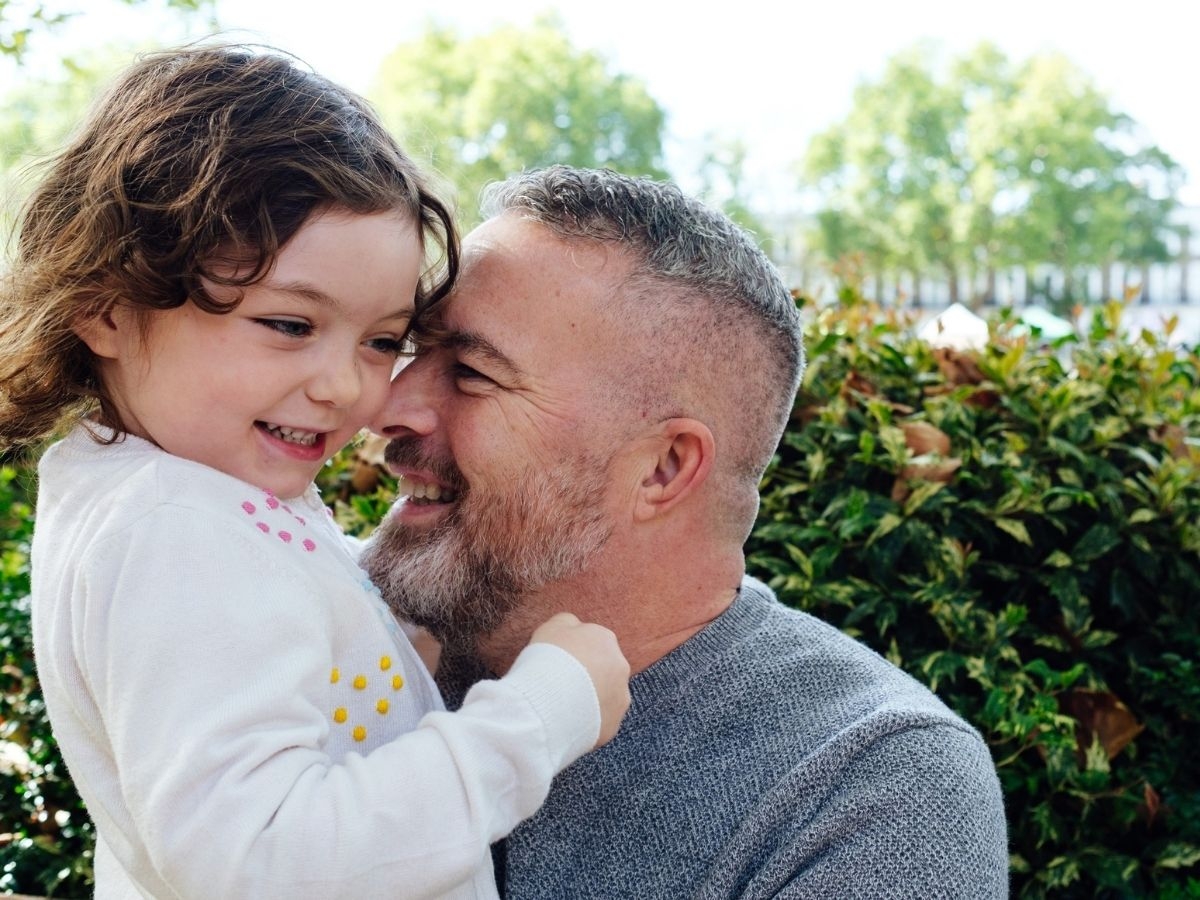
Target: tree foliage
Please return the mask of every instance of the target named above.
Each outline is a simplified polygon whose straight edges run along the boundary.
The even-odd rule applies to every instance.
[[[769,229],[754,208],[746,178],[747,144],[740,138],[726,138],[713,131],[704,136],[698,170],[698,183],[696,194],[707,203],[720,209],[738,224],[753,234],[764,250],[770,252],[774,239]]]
[[[949,284],[951,300],[965,299],[961,278],[989,293],[998,268],[1049,263],[1064,275],[1067,302],[1083,269],[1105,267],[1116,261],[1141,264],[1165,259],[1164,235],[1182,175],[1174,160],[1144,139],[1133,120],[1115,110],[1086,74],[1058,54],[1037,55],[1017,66],[989,43],[940,67],[938,46],[924,42],[890,59],[880,80],[858,86],[850,115],[813,139],[803,169],[824,199],[815,239],[831,259],[852,251],[864,253],[875,272],[937,274]]]
[[[134,51],[127,47],[108,46],[81,53],[75,58],[62,60],[57,71],[47,75],[24,78],[0,98],[0,248],[7,248],[7,239],[15,225],[18,209],[41,175],[41,165],[63,147],[109,79],[132,57]]]
[[[410,152],[439,171],[457,190],[464,223],[475,221],[478,192],[486,184],[523,169],[559,163],[581,166],[605,166],[631,174],[664,177],[662,143],[665,114],[638,79],[614,72],[599,54],[574,48],[555,19],[542,17],[527,29],[509,25],[469,38],[448,27],[430,26],[421,37],[398,48],[384,60],[370,96],[387,124]]]
[[[31,39],[40,31],[49,31],[81,13],[79,7],[84,0],[77,0],[73,3],[48,2],[41,0],[28,4],[7,0],[0,0],[0,57],[8,57],[21,62],[29,50]],[[168,8],[187,13],[192,13],[212,8],[214,0],[164,0]],[[144,4],[149,0],[119,0],[129,6]]]

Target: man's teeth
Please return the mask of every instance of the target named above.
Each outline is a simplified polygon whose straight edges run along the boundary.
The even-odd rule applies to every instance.
[[[309,446],[314,445],[319,435],[315,433],[264,422],[266,431],[286,442]]]
[[[398,482],[398,494],[407,498],[410,502],[419,503],[451,502],[456,499],[456,493],[435,483],[425,482],[406,477],[401,477]]]

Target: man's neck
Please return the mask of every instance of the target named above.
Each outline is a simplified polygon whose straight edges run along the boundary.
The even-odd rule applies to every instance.
[[[708,564],[689,570],[679,566],[674,570],[648,562],[638,574],[636,567],[605,567],[613,576],[603,578],[595,570],[586,577],[547,587],[527,599],[500,629],[481,638],[477,646],[480,659],[493,673],[505,673],[527,642],[532,631],[554,613],[566,610],[583,620],[604,625],[615,633],[634,674],[647,668],[694,636],[728,609],[736,595],[745,567],[740,551],[723,561],[710,558]]]

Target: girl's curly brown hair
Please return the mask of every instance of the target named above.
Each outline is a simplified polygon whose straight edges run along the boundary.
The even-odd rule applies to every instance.
[[[71,143],[54,160],[23,212],[13,261],[0,287],[0,448],[33,443],[54,432],[65,418],[95,413],[101,422],[120,431],[120,419],[97,374],[93,356],[72,328],[123,303],[147,312],[175,308],[188,301],[211,313],[229,312],[238,302],[221,303],[205,292],[202,281],[243,287],[265,277],[282,247],[315,212],[337,207],[359,215],[399,210],[416,220],[430,261],[416,299],[418,317],[447,294],[458,269],[458,240],[450,211],[361,98],[278,52],[239,45],[199,45],[146,55],[124,72],[95,108]],[[228,276],[230,258],[238,260],[237,277]]]

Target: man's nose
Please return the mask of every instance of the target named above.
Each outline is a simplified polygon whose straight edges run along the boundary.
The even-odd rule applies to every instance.
[[[392,380],[388,399],[383,409],[369,424],[370,430],[378,435],[391,438],[409,435],[430,435],[437,426],[438,422],[442,387],[437,374],[437,362],[433,354],[417,356],[401,369]]]

